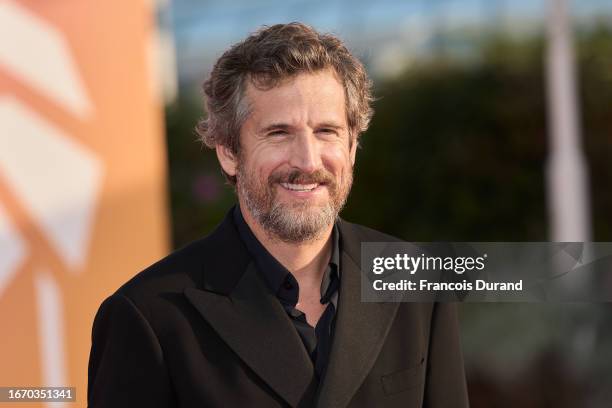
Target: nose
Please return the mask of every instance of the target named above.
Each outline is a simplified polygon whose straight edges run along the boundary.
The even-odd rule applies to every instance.
[[[290,164],[293,168],[297,168],[306,173],[311,173],[320,168],[322,163],[321,158],[320,143],[312,132],[305,132],[294,138],[294,142],[292,148],[290,160]]]

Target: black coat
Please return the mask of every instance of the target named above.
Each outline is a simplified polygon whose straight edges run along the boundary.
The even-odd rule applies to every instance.
[[[365,241],[388,241],[396,239],[370,229],[343,221],[339,221],[341,282],[333,343],[325,379],[317,390],[312,363],[294,327],[276,297],[267,289],[235,228],[230,212],[223,222],[208,236],[177,251],[138,274],[102,303],[94,321],[88,375],[88,405],[93,408],[147,407],[320,407],[324,408],[355,407],[401,407],[460,408],[468,406],[463,364],[455,305],[440,303],[360,303],[360,242]]]

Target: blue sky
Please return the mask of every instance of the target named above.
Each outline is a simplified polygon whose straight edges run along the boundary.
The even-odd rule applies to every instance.
[[[204,75],[212,63],[225,48],[261,26],[290,21],[303,21],[323,31],[336,33],[344,39],[353,50],[371,56],[375,59],[382,58],[381,67],[388,63],[384,58],[385,52],[390,55],[397,54],[397,49],[406,49],[406,59],[426,47],[433,31],[441,28],[466,27],[485,28],[493,26],[518,33],[541,27],[544,17],[546,0],[381,0],[377,1],[363,0],[265,0],[256,2],[244,0],[171,0],[171,21],[177,49],[177,59],[180,77],[187,81]],[[571,5],[574,16],[583,21],[602,15],[612,21],[612,0],[574,0]]]

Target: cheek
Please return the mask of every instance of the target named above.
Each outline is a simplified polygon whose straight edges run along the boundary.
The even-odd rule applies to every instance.
[[[350,151],[345,147],[335,146],[324,150],[323,160],[325,164],[326,163],[329,170],[337,174],[344,173],[351,170],[352,164],[351,166]]]
[[[245,168],[248,173],[248,176],[257,178],[259,180],[263,183],[267,183],[269,176],[281,166],[285,161],[283,154],[277,150],[271,149],[262,149],[252,156],[248,164]]]

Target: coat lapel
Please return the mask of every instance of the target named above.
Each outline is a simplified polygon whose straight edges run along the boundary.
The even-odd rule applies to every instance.
[[[361,303],[361,273],[359,265],[361,242],[358,234],[351,225],[341,220],[340,224],[341,238],[341,272],[339,302],[333,341],[330,357],[324,380],[319,391],[318,408],[346,407],[374,364],[397,312],[398,303]]]
[[[316,388],[313,365],[296,331],[281,305],[259,276],[256,268],[241,242],[233,224],[229,215],[221,226],[209,237],[212,248],[201,255],[208,257],[205,268],[202,288],[186,288],[184,294],[204,318],[236,354],[280,396],[292,406],[296,406]],[[226,256],[230,247],[232,256]],[[214,270],[210,265],[218,265]],[[223,260],[215,259],[223,256]],[[224,263],[225,267],[219,268]]]

